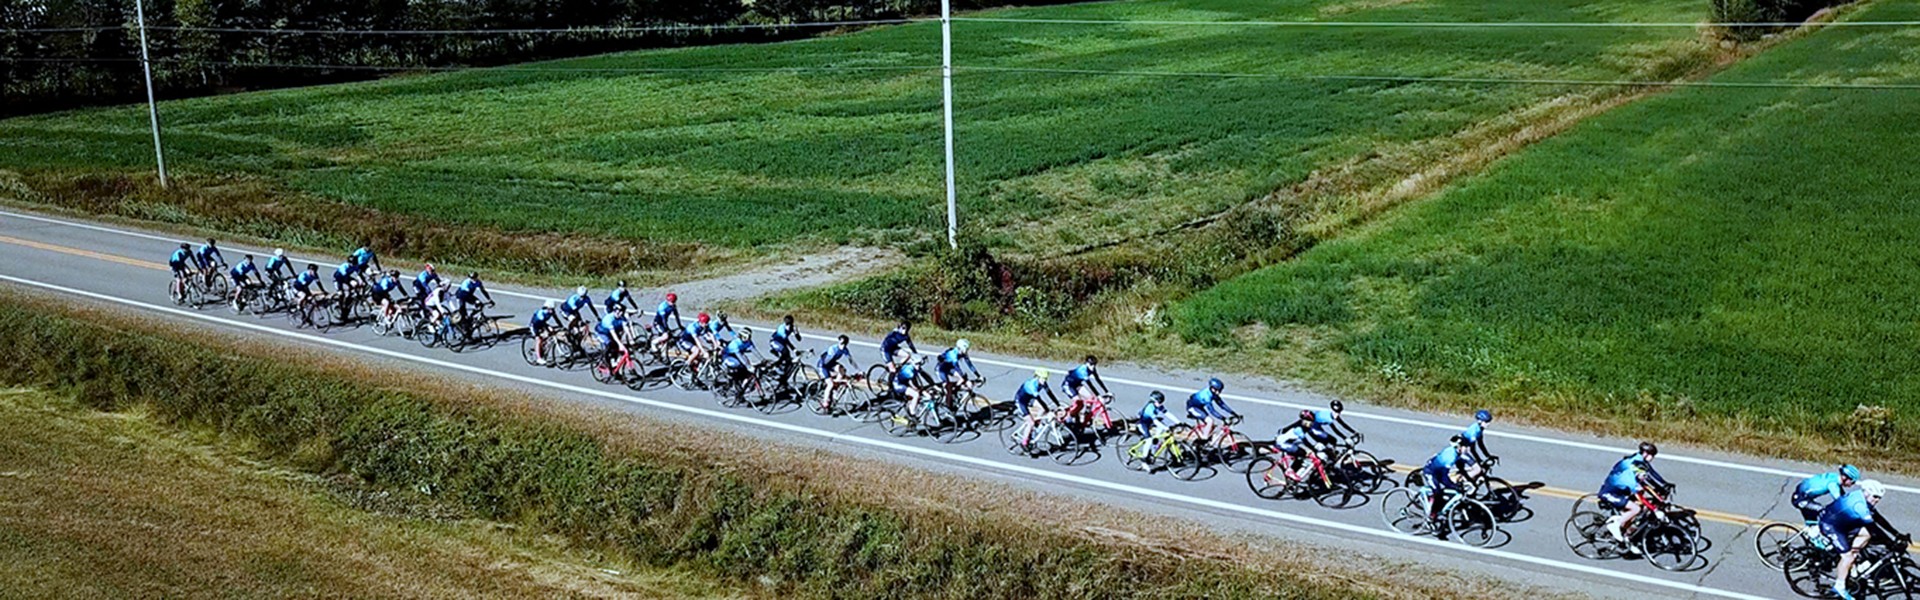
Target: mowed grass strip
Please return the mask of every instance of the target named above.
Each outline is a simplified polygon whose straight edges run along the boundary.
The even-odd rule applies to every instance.
[[[477,521],[440,521],[360,510],[317,478],[272,469],[239,457],[237,451],[167,427],[140,413],[105,413],[87,409],[66,396],[25,388],[0,389],[0,588],[8,598],[131,598],[135,597],[334,598],[732,598],[748,596],[710,581],[666,569],[638,568],[571,550],[556,541]]]
[[[167,102],[161,106],[171,166],[183,173],[252,175],[322,198],[467,225],[644,240],[692,241],[735,249],[806,243],[905,243],[938,237],[943,216],[938,71],[926,70],[665,73],[478,71]],[[1712,53],[1689,28],[1536,29],[1281,28],[965,23],[954,24],[961,209],[969,229],[1016,251],[1045,252],[1154,231],[1271,193],[1326,168],[1396,145],[1444,137],[1491,118],[1577,91],[1573,87],[1189,78],[989,72],[968,67],[1591,79],[1660,77],[1696,64]],[[990,11],[992,16],[1136,20],[1691,21],[1704,18],[1707,1],[1584,0],[1379,2],[1374,0],[1156,0]],[[638,52],[523,66],[562,69],[706,69],[930,67],[939,63],[938,24],[922,23],[789,43]],[[125,106],[0,121],[0,168],[33,170],[148,169],[151,158],[145,111]]]
[[[1920,92],[1819,89],[1680,89],[1597,117],[1437,196],[1283,264],[1249,274],[1197,295],[1170,312],[1175,328],[1189,340],[1240,348],[1305,373],[1335,362],[1334,380],[1416,384],[1417,389],[1467,403],[1529,408],[1539,414],[1600,418],[1642,432],[1644,419],[1675,436],[1703,437],[1742,429],[1702,427],[1695,417],[1710,417],[1774,435],[1746,445],[1773,445],[1781,434],[1875,452],[1920,449],[1920,257],[1920,135]],[[1713,80],[1827,83],[1920,83],[1920,28],[1822,30],[1739,64]],[[1920,4],[1878,1],[1849,16],[1861,20],[1920,20]]]

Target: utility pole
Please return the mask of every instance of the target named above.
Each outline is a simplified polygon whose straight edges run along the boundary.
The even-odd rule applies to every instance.
[[[950,247],[957,249],[957,217],[955,183],[952,83],[952,66],[950,0],[941,0],[941,8],[943,103],[945,146],[945,172],[947,219],[947,236]]]
[[[144,73],[158,176],[161,187],[168,187],[168,177],[161,143],[160,128],[155,100],[148,46],[147,33],[144,17],[144,6],[142,0],[135,0],[137,22],[141,47],[141,61]]]

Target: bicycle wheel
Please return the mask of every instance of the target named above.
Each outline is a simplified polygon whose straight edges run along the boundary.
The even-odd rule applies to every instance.
[[[1285,495],[1289,483],[1283,469],[1277,461],[1270,457],[1260,457],[1252,461],[1245,474],[1246,480],[1250,489],[1258,497],[1269,500],[1277,500]]]
[[[1446,516],[1449,530],[1455,540],[1472,547],[1485,547],[1494,541],[1498,535],[1497,522],[1492,511],[1485,505],[1478,501],[1470,498],[1461,498],[1453,503]]]
[[[1374,455],[1364,451],[1355,451],[1348,454],[1336,467],[1349,489],[1364,495],[1376,494],[1387,479],[1389,471]]]
[[[176,279],[169,283],[168,295],[176,305],[185,305],[188,299],[185,286],[180,279]]]
[[[877,363],[868,368],[865,381],[873,392],[876,397],[883,391],[890,391],[889,387],[892,374],[885,363]]]
[[[306,327],[304,319],[304,308],[296,305],[287,311],[286,315],[289,325],[297,329]]]
[[[1772,523],[1763,527],[1756,533],[1755,540],[1756,553],[1760,560],[1771,569],[1779,569],[1783,567],[1784,557],[1796,540],[1804,539],[1801,535],[1801,527],[1787,523]]]
[[[1111,443],[1116,454],[1127,468],[1137,471],[1144,471],[1150,468],[1148,452],[1152,447],[1145,443],[1145,439],[1138,431],[1126,431],[1112,438]]]
[[[542,366],[540,363],[540,339],[536,336],[526,336],[521,338],[521,349],[523,358],[526,363],[531,366]]]
[[[1408,535],[1417,535],[1427,530],[1427,517],[1425,508],[1421,506],[1418,495],[1406,488],[1398,488],[1387,493],[1382,499],[1381,508],[1383,521],[1391,530]]]
[[[999,433],[1001,445],[1011,454],[1019,456],[1031,456],[1030,443],[1025,439],[1034,433],[1029,425],[1023,423],[1019,425],[1002,429]]]
[[[1880,568],[1874,581],[1874,587],[1877,597],[1900,600],[1920,600],[1920,566],[1916,566],[1910,559],[1888,559],[1898,564],[1889,564]]]
[[[1077,466],[1085,463],[1090,455],[1098,457],[1094,447],[1098,440],[1090,433],[1062,424],[1056,424],[1049,432],[1049,454],[1057,463],[1068,466]]]
[[[960,440],[969,430],[966,420],[947,402],[934,402],[932,418],[927,424],[935,440],[944,444],[950,444]]]
[[[773,414],[783,407],[791,396],[780,381],[780,373],[777,367],[760,371],[756,376],[753,390],[758,393],[751,399],[756,409],[764,414]]]
[[[609,362],[603,359],[596,359],[591,370],[591,375],[596,382],[603,384],[608,384],[614,381],[614,370]]]
[[[1640,553],[1650,564],[1662,570],[1673,571],[1684,570],[1692,565],[1698,553],[1696,542],[1696,534],[1686,528],[1670,523],[1664,523],[1643,532],[1635,542]]]
[[[1224,445],[1216,449],[1217,458],[1228,470],[1238,473],[1245,473],[1250,468],[1254,454],[1254,447],[1250,438],[1246,435],[1236,431],[1232,432]]]
[[[1607,515],[1597,511],[1584,510],[1573,513],[1563,525],[1563,537],[1570,550],[1582,558],[1593,559],[1608,558],[1617,555],[1617,549],[1614,541],[1606,528]]]
[[[1190,481],[1198,477],[1207,467],[1208,458],[1203,451],[1196,448],[1193,442],[1181,440],[1174,442],[1169,449],[1167,460],[1167,467],[1177,480]]]

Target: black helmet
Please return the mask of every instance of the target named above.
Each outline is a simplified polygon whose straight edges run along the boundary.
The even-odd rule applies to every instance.
[[[1098,365],[1098,358],[1095,356],[1090,354],[1085,357],[1085,362],[1090,365]]]
[[[794,323],[794,319],[792,315],[787,315],[783,317],[783,323],[788,325],[792,325]]]
[[[1156,403],[1163,403],[1165,400],[1165,396],[1161,391],[1155,390],[1150,392],[1149,397],[1152,402]]]
[[[184,242],[180,244],[180,248],[184,250],[190,250],[190,244]]]
[[[1299,419],[1302,421],[1311,421],[1314,419],[1314,415],[1313,411],[1309,410],[1302,410],[1299,414]]]
[[[1331,410],[1336,413],[1343,412],[1344,407],[1343,403],[1339,400],[1336,399],[1331,401],[1329,405]]]
[[[850,339],[847,335],[841,334],[843,335],[839,335],[837,340],[840,345],[846,345],[850,343]]]
[[[1656,456],[1658,453],[1658,449],[1656,445],[1651,442],[1646,442],[1644,441],[1639,444],[1638,449],[1639,453],[1645,454],[1649,456]]]
[[[466,275],[470,279],[479,279],[477,272],[471,271]]]
[[[628,284],[625,280],[621,280],[617,282],[617,287],[624,288],[628,286]]]
[[[1456,445],[1460,445],[1465,443],[1465,438],[1459,435],[1455,435],[1450,438],[1450,443]]]

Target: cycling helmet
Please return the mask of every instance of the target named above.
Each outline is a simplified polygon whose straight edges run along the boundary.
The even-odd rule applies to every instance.
[[[670,303],[677,303],[677,294],[673,293],[668,293],[665,297],[666,301]]]
[[[252,261],[254,257],[250,254],[244,254],[243,256],[243,260],[246,261]]]
[[[1344,409],[1344,404],[1338,399],[1330,401],[1329,406],[1332,411],[1336,413],[1341,413]]]
[[[1658,449],[1656,445],[1650,442],[1644,442],[1644,441],[1639,444],[1638,449],[1639,453],[1645,454],[1649,456],[1657,456],[1658,452]]]
[[[314,263],[308,263],[307,270],[312,271],[318,271],[318,265]]]
[[[1492,414],[1489,410],[1482,409],[1476,412],[1475,416],[1475,420],[1482,423],[1488,423],[1493,419]]]
[[[184,242],[180,244],[180,248],[184,250],[190,250],[190,244]]]
[[[1093,355],[1087,355],[1085,358],[1085,363],[1091,365],[1097,365],[1098,361],[1097,357]]]
[[[1465,443],[1465,438],[1459,435],[1455,435],[1450,438],[1450,443],[1454,445],[1460,445]]]
[[[783,324],[790,326],[794,324],[794,318],[790,315],[785,315],[782,320]]]
[[[1838,468],[1838,472],[1845,478],[1854,481],[1860,481],[1862,474],[1858,468],[1850,464],[1843,464]]]
[[[1044,368],[1039,368],[1034,371],[1034,377],[1044,380],[1048,378],[1050,374],[1048,370]]]
[[[751,328],[742,327],[740,331],[739,337],[744,340],[751,340],[752,334]]]
[[[1224,390],[1224,384],[1219,378],[1213,378],[1209,380],[1208,388],[1216,392]]]
[[[584,286],[578,286],[575,291],[576,295],[585,296],[587,293],[587,288]]]
[[[284,250],[282,249],[276,248],[274,252],[274,256],[279,257],[284,257]]]
[[[1887,491],[1885,485],[1877,480],[1865,480],[1860,482],[1859,488],[1868,498],[1879,498],[1884,496]]]
[[[396,269],[389,269],[388,274],[391,277],[397,278],[400,277],[400,272]]]
[[[543,307],[547,309],[551,309],[555,307],[556,303],[554,300],[549,299],[544,301]]]
[[[697,315],[697,322],[704,325],[710,323],[711,317],[708,313],[702,312]]]
[[[1149,399],[1156,404],[1165,402],[1165,396],[1161,391],[1155,390],[1149,393]]]
[[[838,336],[837,340],[840,345],[844,346],[850,343],[850,338],[843,334]]]
[[[216,243],[215,239],[210,237],[206,240],[208,245],[212,246]]]
[[[1309,410],[1302,410],[1299,414],[1299,419],[1302,421],[1310,421],[1314,420],[1314,415],[1313,411]]]
[[[424,270],[430,272],[435,272],[436,270],[432,263],[426,263],[424,266]]]
[[[472,279],[478,280],[479,278],[477,272],[471,271],[467,274],[467,278]]]
[[[628,284],[625,280],[621,280],[617,282],[617,287],[624,288],[628,286]]]

